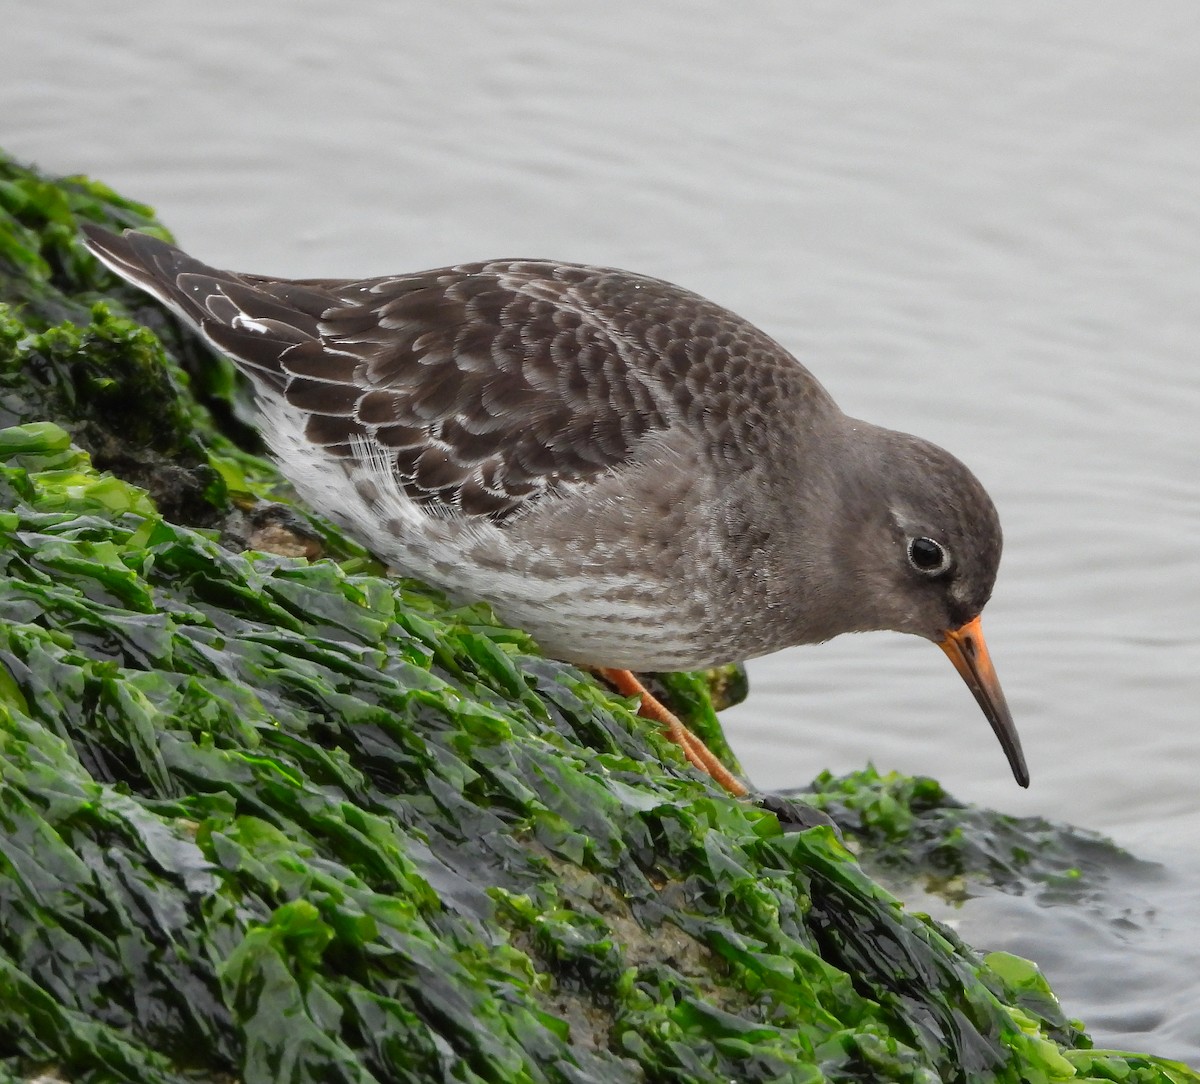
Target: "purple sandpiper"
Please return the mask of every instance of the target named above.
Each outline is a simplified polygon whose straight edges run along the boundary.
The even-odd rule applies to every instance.
[[[464,600],[486,599],[503,619],[532,633],[549,656],[594,667],[662,722],[691,762],[740,795],[746,789],[687,728],[649,695],[631,671],[701,669],[851,632],[889,629],[921,635],[943,647],[989,719],[1019,784],[1029,785],[1021,744],[981,634],[980,613],[991,594],[1002,549],[998,514],[981,484],[959,460],[927,441],[846,416],[812,374],[775,340],[726,309],[667,282],[623,271],[540,260],[496,260],[365,280],[292,280],[217,270],[149,234],[84,227],[89,249],[108,266],[173,309],[250,378],[261,410],[261,432],[299,495],[318,511],[342,523],[387,564]]]

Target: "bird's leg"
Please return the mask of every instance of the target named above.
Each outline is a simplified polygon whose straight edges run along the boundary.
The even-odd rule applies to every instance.
[[[663,724],[668,738],[680,746],[691,764],[711,777],[734,796],[741,797],[748,795],[747,787],[732,774],[696,735],[642,685],[636,676],[629,670],[598,668],[596,672],[623,695],[640,698],[639,715]]]

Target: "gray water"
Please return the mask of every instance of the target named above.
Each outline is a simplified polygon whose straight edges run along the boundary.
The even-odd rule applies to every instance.
[[[1040,959],[1070,1013],[1087,1018],[1099,1039],[1200,1062],[1200,953],[1194,931],[1200,876],[1200,478],[1200,14],[1191,0],[1141,4],[1018,1],[981,8],[954,2],[489,4],[170,3],[57,1],[7,11],[0,48],[0,147],[54,172],[86,172],[154,205],[185,245],[215,265],[290,275],[366,276],[496,256],[546,256],[626,267],[674,280],[728,305],[778,337],[818,374],[848,412],[933,439],[965,458],[995,496],[1006,530],[1005,560],[984,626],[1027,750],[1034,786],[1018,790],[988,727],[941,653],[915,639],[875,634],[782,653],[751,664],[752,698],[728,716],[727,730],[751,777],[762,787],[802,784],[821,768],[881,767],[934,775],[963,800],[1099,828],[1169,871],[1162,883],[1133,887],[1132,918],[1045,911],[1018,900],[964,909],[956,918],[981,947],[1009,947]]]

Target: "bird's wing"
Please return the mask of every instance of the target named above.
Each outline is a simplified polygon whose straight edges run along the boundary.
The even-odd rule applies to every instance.
[[[279,397],[304,418],[304,434],[331,456],[352,457],[365,447],[390,462],[406,495],[429,510],[506,520],[550,493],[629,463],[640,440],[684,422],[709,435],[715,455],[736,444],[730,427],[753,429],[757,418],[744,416],[738,377],[749,364],[800,367],[766,336],[726,310],[665,282],[619,271],[541,261],[495,261],[362,281],[284,280],[215,270],[160,240],[131,231],[121,237],[93,227],[85,229],[90,248],[116,271],[172,307],[252,377],[261,395]]]

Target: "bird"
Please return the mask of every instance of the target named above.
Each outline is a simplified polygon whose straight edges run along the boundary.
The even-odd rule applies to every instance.
[[[142,231],[115,233],[90,223],[81,227],[87,248],[111,270],[165,304],[250,378],[265,442],[302,501],[345,527],[390,568],[438,586],[457,600],[487,600],[502,619],[531,633],[546,655],[598,671],[661,723],[691,762],[737,796],[749,791],[636,677],[635,672],[699,670],[857,631],[892,630],[923,637],[941,646],[982,708],[1021,787],[1030,784],[1024,751],[981,630],[981,612],[992,594],[1003,543],[997,510],[981,483],[962,462],[934,443],[846,415],[811,371],[768,334],[715,302],[661,279],[615,269],[539,259],[499,259],[366,279],[289,279],[219,270]]]

